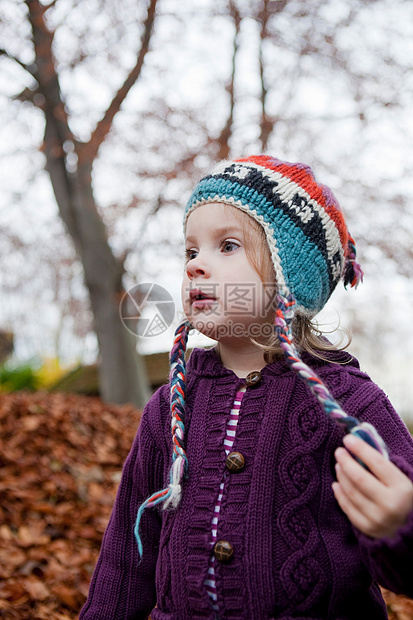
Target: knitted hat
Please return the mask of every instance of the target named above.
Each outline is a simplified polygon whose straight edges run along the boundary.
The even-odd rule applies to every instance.
[[[236,207],[252,216],[264,228],[274,268],[278,288],[286,294],[292,294],[298,307],[308,315],[313,315],[322,309],[342,276],[344,275],[346,284],[356,285],[362,277],[362,272],[355,260],[354,242],[349,235],[339,204],[329,188],[317,183],[309,166],[284,162],[268,156],[256,156],[231,162],[221,162],[212,173],[201,180],[193,192],[185,210],[185,223],[191,212],[202,205],[219,202]]]
[[[221,163],[197,184],[186,207],[183,225],[195,209],[211,203],[223,203],[240,209],[256,220],[264,229],[275,272],[277,291],[277,306],[275,310],[275,329],[287,362],[305,382],[324,408],[326,414],[344,426],[347,431],[358,435],[387,457],[387,448],[373,427],[346,414],[311,368],[303,362],[293,340],[291,324],[296,311],[312,317],[322,309],[342,277],[345,285],[357,286],[364,274],[356,261],[355,244],[347,229],[343,214],[331,190],[316,181],[311,169],[303,164],[284,162],[269,156],[260,155]],[[184,445],[185,383],[185,353],[188,334],[192,326],[185,321],[177,330],[175,343],[171,353],[171,426],[173,442],[173,455],[169,486],[150,497],[139,509],[135,532],[141,554],[142,548],[138,531],[140,517],[145,507],[163,502],[165,507],[178,505],[181,493],[181,482],[188,465]]]

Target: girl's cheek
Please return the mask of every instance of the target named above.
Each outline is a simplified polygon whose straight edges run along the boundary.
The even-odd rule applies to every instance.
[[[186,275],[187,274],[184,274],[181,286],[181,301],[184,313],[187,319],[189,314],[191,309],[189,297],[190,283]]]
[[[188,282],[186,277],[184,274],[181,286],[181,297],[182,305],[185,306],[185,304],[187,296]]]

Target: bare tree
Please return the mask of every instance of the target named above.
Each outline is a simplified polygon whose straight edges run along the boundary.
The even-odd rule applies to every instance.
[[[84,270],[85,281],[89,295],[100,352],[100,383],[102,398],[114,402],[132,402],[141,407],[147,399],[149,392],[143,364],[136,351],[136,340],[122,325],[119,319],[119,305],[123,292],[124,258],[115,257],[108,242],[107,232],[98,211],[94,196],[92,182],[92,168],[100,147],[110,130],[114,119],[127,95],[140,76],[146,54],[148,50],[154,21],[157,0],[150,0],[140,48],[136,58],[136,62],[123,84],[116,93],[87,142],[80,141],[72,133],[60,86],[58,72],[53,51],[54,32],[49,29],[46,18],[47,12],[56,4],[56,0],[45,6],[38,0],[25,0],[32,33],[35,61],[29,66],[16,57],[12,58],[34,78],[36,85],[33,89],[26,88],[17,98],[30,101],[44,112],[45,124],[43,148],[46,160],[46,169],[50,177],[60,214],[73,241]],[[71,154],[72,164],[68,164],[68,150]],[[73,154],[78,162],[73,167]],[[11,56],[4,50],[0,50],[4,54]]]

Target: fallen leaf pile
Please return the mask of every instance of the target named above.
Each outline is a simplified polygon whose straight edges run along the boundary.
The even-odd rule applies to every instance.
[[[0,394],[0,618],[32,620],[67,620],[76,618],[86,598],[90,579],[114,500],[121,473],[121,468],[131,446],[140,418],[139,413],[130,406],[106,405],[100,399],[69,394],[16,393]]]
[[[412,620],[413,616],[413,600],[407,598],[403,596],[398,596],[395,594],[386,590],[382,589],[383,595],[386,602],[388,612],[389,620]]]
[[[101,541],[114,501],[123,463],[131,446],[140,418],[139,412],[131,407],[104,404],[100,399],[70,394],[21,393],[0,395],[0,618],[8,620],[75,620],[86,598],[90,579],[99,552]],[[413,620],[413,600],[384,591],[390,620]]]

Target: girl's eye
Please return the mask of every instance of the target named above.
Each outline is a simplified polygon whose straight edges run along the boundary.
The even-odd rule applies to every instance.
[[[239,244],[233,241],[228,241],[228,240],[223,242],[222,247],[223,252],[229,253],[240,247]]]
[[[197,251],[193,249],[186,249],[185,252],[185,256],[186,262],[187,262],[194,259],[197,255]]]

